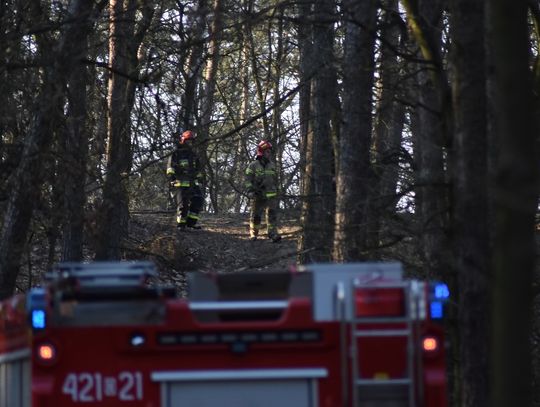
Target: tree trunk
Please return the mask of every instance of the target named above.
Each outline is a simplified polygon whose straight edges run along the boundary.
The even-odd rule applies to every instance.
[[[208,46],[208,57],[204,74],[204,88],[201,109],[201,117],[200,130],[198,136],[198,150],[202,168],[208,168],[208,142],[210,138],[209,134],[212,115],[214,108],[214,95],[216,87],[218,66],[220,61],[220,51],[222,31],[222,0],[214,0],[213,4],[211,24],[209,24],[210,38]],[[212,183],[211,187],[213,191],[210,194],[212,206],[217,213],[219,206],[217,200],[217,196],[219,193],[219,183]],[[208,183],[205,178],[203,181],[203,189],[206,189]]]
[[[131,162],[130,113],[128,85],[128,77],[133,73],[130,68],[129,41],[133,41],[135,24],[136,0],[110,0],[110,20],[109,61],[111,72],[109,78],[106,166],[105,182],[103,188],[103,198],[98,219],[98,241],[96,247],[96,260],[116,260],[121,258],[121,241],[127,236],[128,220],[128,204],[127,185]]]
[[[86,88],[89,82],[88,66],[80,62],[71,70],[68,80],[67,97],[68,111],[65,136],[61,144],[61,148],[64,159],[60,163],[61,169],[60,176],[63,187],[63,203],[64,217],[62,239],[62,261],[79,261],[83,259],[83,243],[86,194],[85,189],[87,168],[86,167],[88,151],[87,116],[87,93]],[[81,50],[85,50],[88,54],[88,41],[85,37],[81,42]],[[101,2],[98,10],[94,11],[94,15],[98,14],[105,3]],[[87,20],[85,29],[89,31],[92,25]]]
[[[460,335],[461,405],[467,407],[492,405],[489,401],[488,370],[490,326],[488,318],[478,318],[479,315],[489,315],[490,304],[488,295],[490,280],[488,201],[487,187],[488,183],[487,153],[486,88],[484,35],[485,16],[483,0],[452,0],[450,4],[453,72],[454,148],[454,209],[453,213],[455,262],[458,278],[459,331]]]
[[[311,19],[312,19],[313,6],[312,2],[301,2],[297,5],[299,18],[298,30],[299,62],[299,71],[301,87],[299,94],[299,118],[300,132],[299,155],[300,182],[299,189],[301,197],[305,197],[307,193],[306,185],[307,179],[305,172],[306,168],[307,145],[308,135],[310,131],[311,83],[316,60],[313,48],[313,40]]]
[[[379,244],[381,238],[390,239],[394,234],[399,235],[401,231],[394,231],[392,226],[385,219],[394,215],[397,203],[399,199],[397,194],[399,175],[400,160],[403,154],[401,149],[403,128],[405,117],[405,107],[401,99],[404,92],[400,83],[404,78],[399,74],[402,67],[398,58],[399,47],[403,41],[401,28],[403,24],[399,15],[398,0],[387,0],[382,3],[384,8],[381,31],[382,47],[380,54],[380,78],[378,87],[380,91],[375,118],[373,147],[375,154],[375,173],[376,181],[371,195],[369,216],[373,219],[369,222],[373,225],[369,234],[368,247],[374,247]]]
[[[284,8],[280,5],[277,12],[277,32],[274,39],[270,37],[273,44],[268,44],[271,48],[273,45],[276,49],[273,66],[274,66],[272,78],[272,96],[275,107],[272,113],[272,139],[275,144],[274,152],[278,176],[278,186],[280,191],[285,192],[283,189],[283,180],[282,173],[283,165],[283,142],[286,136],[282,130],[282,113],[283,109],[279,101],[281,97],[280,87],[282,78],[282,68],[284,65],[284,51],[283,40],[284,18]]]
[[[85,51],[84,43],[89,32],[89,25],[85,24],[93,9],[94,3],[82,0],[72,2],[70,9],[70,17],[71,23],[66,23],[66,29],[62,35],[57,53],[52,54],[52,64],[46,66],[42,86],[37,105],[38,110],[34,116],[31,127],[24,142],[24,151],[15,175],[17,182],[11,192],[0,236],[0,300],[13,294],[28,230],[34,208],[40,196],[40,188],[43,177],[43,157],[47,152],[60,113],[56,108],[64,97],[64,87],[66,83],[68,73],[81,57],[81,50]]]
[[[312,80],[310,131],[308,135],[306,152],[305,189],[305,199],[302,210],[302,224],[304,229],[300,242],[300,261],[304,263],[330,261],[333,241],[335,202],[334,177],[334,145],[331,124],[336,108],[332,102],[336,100],[336,81],[334,65],[334,31],[335,3],[330,0],[322,0],[315,3],[314,11],[313,48],[317,53],[317,62]]]
[[[182,96],[182,101],[181,114],[178,131],[181,132],[189,129],[194,130],[197,114],[197,88],[200,81],[200,76],[203,63],[203,49],[204,43],[203,39],[207,9],[207,0],[198,0],[197,6],[190,17],[190,30],[192,30],[192,37],[188,39],[189,41],[190,52],[186,62],[185,81],[185,90]]]
[[[250,104],[250,93],[249,80],[250,64],[249,41],[244,33],[248,31],[247,25],[250,23],[246,21],[243,26],[244,28],[240,34],[241,41],[240,62],[239,67],[241,82],[241,93],[242,97],[239,117],[240,123],[245,123],[251,115]],[[233,166],[231,172],[233,179],[240,180],[244,180],[244,166],[243,161],[238,158],[243,157],[247,158],[250,154],[246,144],[247,137],[240,136],[237,140],[235,147],[236,157],[233,162]],[[240,185],[241,193],[237,193],[235,198],[234,213],[240,213],[242,208],[247,202],[243,185]],[[251,10],[252,4],[252,0],[244,0],[244,10]],[[243,130],[249,135],[249,129]]]
[[[530,406],[532,398],[531,391],[531,365],[530,340],[533,275],[537,259],[535,236],[535,213],[538,207],[539,189],[539,164],[538,135],[540,128],[538,121],[538,96],[533,96],[533,82],[529,64],[529,44],[526,2],[511,2],[500,0],[490,0],[488,4],[489,46],[492,56],[496,100],[495,107],[498,151],[495,193],[495,220],[494,267],[492,353],[493,372],[491,385],[493,406]]]
[[[62,261],[78,261],[82,259],[83,253],[83,236],[85,193],[87,155],[88,151],[88,137],[85,126],[86,112],[86,88],[88,75],[86,66],[80,65],[73,70],[69,80],[68,97],[69,106],[66,133],[63,147],[65,160],[61,163],[63,167],[64,189],[64,202],[65,218],[63,230]]]
[[[413,114],[415,122],[413,126],[413,146],[416,171],[415,178],[415,214],[418,220],[424,255],[425,267],[431,277],[448,277],[450,266],[449,243],[446,236],[449,225],[448,213],[450,209],[447,179],[445,169],[448,164],[445,160],[443,148],[448,146],[450,123],[450,108],[447,99],[450,94],[445,73],[442,64],[440,28],[442,13],[442,1],[422,2],[418,8],[410,6],[409,1],[403,1],[407,6],[409,24],[426,62],[418,65],[417,84],[417,107]]]
[[[373,179],[371,174],[370,155],[372,124],[372,93],[374,66],[375,27],[377,8],[377,1],[364,1],[348,0],[343,2],[346,31],[344,45],[345,50],[343,66],[343,121],[339,144],[337,176],[336,227],[334,242],[334,259],[339,262],[355,261],[364,258],[367,233],[367,207],[369,187]]]

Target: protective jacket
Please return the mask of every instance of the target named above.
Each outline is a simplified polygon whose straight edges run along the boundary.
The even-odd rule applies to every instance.
[[[167,174],[171,181],[177,181],[180,183],[179,187],[191,187],[199,184],[202,178],[200,162],[198,158],[191,147],[181,144],[176,149],[169,158],[167,168]]]
[[[277,197],[278,188],[277,183],[277,176],[275,164],[264,157],[257,157],[254,161],[250,163],[245,172],[246,178],[246,190],[249,194],[253,194],[258,197],[269,199]]]
[[[202,179],[202,175],[199,160],[192,148],[188,145],[183,144],[179,144],[177,148],[169,158],[167,168],[167,174],[170,180],[172,189],[171,193],[174,197],[177,207],[176,223],[178,227],[183,228],[187,227],[192,228],[199,228],[196,224],[199,219],[199,214],[202,209],[204,201],[202,192],[199,183]]]

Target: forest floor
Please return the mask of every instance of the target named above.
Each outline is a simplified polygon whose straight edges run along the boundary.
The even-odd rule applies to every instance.
[[[296,263],[298,239],[300,235],[299,217],[280,218],[280,233],[283,239],[277,244],[268,239],[264,232],[256,242],[249,239],[248,226],[249,214],[203,214],[199,223],[201,230],[176,230],[174,212],[164,212],[158,213],[132,213],[131,222],[130,239],[128,243],[128,257],[135,259],[150,259],[158,265],[160,282],[176,286],[180,295],[185,295],[186,281],[186,274],[193,271],[206,272],[268,271],[287,270]]]

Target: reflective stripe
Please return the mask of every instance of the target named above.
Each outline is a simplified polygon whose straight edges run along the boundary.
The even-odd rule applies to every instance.
[[[270,170],[265,170],[264,173],[266,175],[275,175],[275,171],[272,169],[268,169]]]
[[[188,167],[189,165],[189,161],[187,159],[184,159],[180,160],[178,164],[180,165],[178,166],[184,167]]]
[[[181,181],[180,184],[181,187],[189,187],[191,185],[190,182],[191,181]]]
[[[181,224],[186,223],[186,220],[184,219],[179,215],[178,217],[177,215],[177,223]]]
[[[175,172],[173,168],[169,167],[169,169],[168,167],[166,173],[167,175],[171,175],[175,174]]]
[[[198,220],[199,218],[200,217],[196,215],[198,214],[191,213],[188,213],[187,217],[193,219]]]
[[[275,192],[267,192],[266,195],[267,198],[271,198],[277,196],[277,193]]]

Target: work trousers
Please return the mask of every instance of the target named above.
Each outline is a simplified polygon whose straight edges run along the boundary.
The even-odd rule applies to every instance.
[[[194,226],[197,222],[204,202],[200,186],[194,185],[189,187],[176,187],[174,191],[176,206],[176,211],[177,215],[176,220],[178,225],[182,226],[184,225],[190,227]]]
[[[267,198],[260,196],[256,196],[251,199],[249,231],[251,238],[257,237],[261,226],[262,217],[264,211],[268,236],[271,237],[277,233],[277,210],[278,200],[275,198]]]

